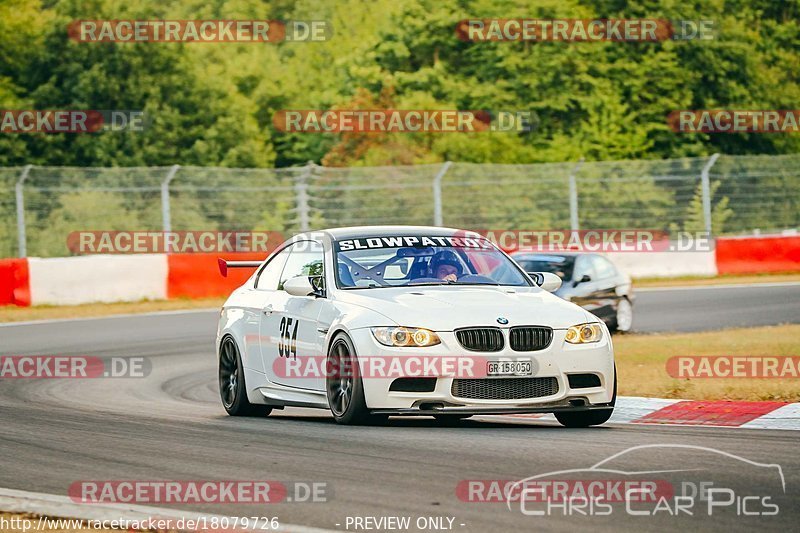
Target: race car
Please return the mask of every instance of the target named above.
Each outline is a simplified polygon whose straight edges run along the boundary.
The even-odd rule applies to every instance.
[[[554,253],[516,252],[510,256],[527,272],[551,272],[559,276],[563,283],[555,294],[582,307],[604,321],[611,331],[628,332],[632,329],[634,295],[630,276],[623,272],[604,256],[594,253],[559,252]]]
[[[381,424],[390,416],[432,416],[444,424],[456,424],[468,416],[552,412],[560,423],[571,428],[604,424],[613,413],[617,384],[612,343],[606,324],[582,308],[549,293],[560,288],[561,280],[551,272],[528,274],[489,240],[467,231],[437,227],[371,226],[332,229],[300,234],[282,244],[263,262],[220,261],[221,272],[237,267],[255,269],[249,279],[232,293],[221,310],[216,341],[219,364],[219,389],[223,406],[230,415],[268,415],[272,410],[293,407],[329,409],[338,424]]]

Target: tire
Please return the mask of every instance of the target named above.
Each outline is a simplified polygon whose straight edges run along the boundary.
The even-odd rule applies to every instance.
[[[632,327],[633,317],[633,307],[627,297],[623,297],[618,303],[615,315],[609,326],[609,330],[624,333],[630,331]]]
[[[612,416],[617,395],[617,384],[616,367],[613,394],[610,408],[587,411],[575,412],[560,412],[554,413],[558,422],[564,426],[570,428],[587,428],[585,427],[600,425],[608,421]]]
[[[234,339],[230,336],[226,336],[220,345],[219,364],[219,386],[220,396],[223,406],[230,416],[268,416],[273,408],[265,405],[257,405],[250,403],[248,399],[243,367],[239,351]]]
[[[374,425],[384,423],[389,417],[371,414],[366,405],[362,381],[358,367],[355,348],[349,337],[343,333],[338,333],[331,343],[328,353],[326,370],[326,392],[330,410],[336,422],[345,425]]]
[[[471,418],[472,415],[454,415],[450,414],[448,415],[444,414],[442,415],[434,415],[434,417],[439,424],[446,427],[454,427],[459,425],[464,420]]]

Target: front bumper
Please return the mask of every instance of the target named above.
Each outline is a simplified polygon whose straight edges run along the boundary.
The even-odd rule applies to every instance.
[[[375,414],[381,414],[405,416],[464,415],[468,416],[477,415],[500,415],[569,412],[575,412],[608,409],[614,404],[599,404],[589,405],[585,404],[573,405],[579,399],[569,399],[568,401],[555,404],[541,404],[536,406],[518,407],[497,407],[453,406],[429,407],[424,403],[415,408],[401,409],[374,409],[370,411]]]
[[[388,359],[414,357],[472,358],[479,361],[505,359],[531,361],[534,372],[531,378],[554,378],[558,384],[557,391],[547,396],[511,399],[479,399],[454,396],[454,379],[473,377],[443,373],[436,376],[435,388],[430,392],[412,392],[390,391],[390,386],[398,376],[377,376],[362,368],[362,380],[367,408],[377,413],[404,415],[460,414],[468,415],[485,414],[546,413],[561,411],[577,411],[608,408],[612,403],[615,377],[613,350],[608,332],[604,327],[604,337],[599,343],[572,345],[564,341],[566,330],[554,330],[553,340],[546,349],[532,352],[514,352],[506,345],[503,351],[488,353],[467,351],[460,346],[453,332],[437,332],[442,341],[440,345],[428,348],[396,348],[379,345],[367,328],[350,331],[360,362],[366,357],[383,357]],[[593,374],[599,378],[599,386],[571,388],[568,377],[572,374]],[[499,378],[483,377],[488,380]]]

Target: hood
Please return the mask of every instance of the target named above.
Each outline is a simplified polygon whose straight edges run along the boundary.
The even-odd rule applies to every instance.
[[[385,288],[350,290],[338,290],[336,296],[338,300],[370,309],[387,317],[397,325],[412,327],[422,327],[437,331],[451,331],[460,327],[478,326],[511,327],[521,325],[543,325],[562,330],[572,325],[598,320],[579,307],[538,288],[489,286],[485,287],[471,286],[467,287],[441,286],[442,287]],[[506,318],[509,324],[499,324],[497,318]]]

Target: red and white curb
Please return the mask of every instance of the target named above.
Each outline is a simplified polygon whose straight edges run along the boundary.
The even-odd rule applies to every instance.
[[[733,427],[754,429],[800,430],[800,403],[793,403],[769,401],[761,402],[731,401],[703,401],[636,397],[618,397],[613,415],[608,422],[612,424],[644,424],[721,427]],[[533,418],[541,420],[556,420],[552,414],[510,415],[515,418]]]
[[[165,508],[120,503],[98,504],[83,504],[74,502],[71,497],[11,489],[0,488],[0,511],[11,513],[30,513],[38,516],[89,521],[101,521],[124,520],[130,522],[142,522],[151,519],[171,520],[173,524],[182,519],[203,523],[220,523],[223,518],[228,524],[233,523],[231,516],[227,516]],[[270,531],[300,533],[330,533],[335,530],[303,526],[281,522],[277,528],[270,528]],[[239,528],[234,531],[260,531],[260,526],[253,529]],[[196,533],[196,529],[177,529],[184,533]],[[227,531],[233,531],[232,527]]]

